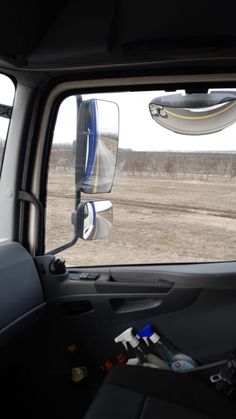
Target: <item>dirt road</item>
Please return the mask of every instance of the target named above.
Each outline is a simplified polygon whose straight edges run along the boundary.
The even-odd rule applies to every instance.
[[[80,241],[73,247],[60,255],[72,266],[117,264],[180,262],[185,261],[231,260],[236,258],[236,184],[211,182],[163,180],[137,176],[117,178],[112,193],[98,196],[87,196],[83,198],[97,198],[111,199],[113,203],[113,230],[107,239],[93,242],[86,242]],[[73,232],[70,220],[74,205],[74,179],[71,173],[54,173],[49,176],[49,192],[47,216],[47,250],[57,246],[71,239]]]

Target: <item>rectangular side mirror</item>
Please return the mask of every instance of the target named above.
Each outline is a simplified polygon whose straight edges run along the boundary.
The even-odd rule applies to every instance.
[[[112,188],[114,178],[117,159],[119,130],[119,109],[117,104],[112,102],[102,100],[92,99],[80,103],[78,114],[77,127],[76,156],[76,171],[75,176],[76,186],[76,190],[89,194],[102,193],[110,192]]]

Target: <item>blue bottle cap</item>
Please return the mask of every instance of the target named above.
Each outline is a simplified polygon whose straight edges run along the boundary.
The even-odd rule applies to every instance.
[[[140,338],[147,338],[153,335],[154,331],[153,326],[152,324],[148,324],[146,325],[142,328],[138,330],[138,333],[137,333]]]

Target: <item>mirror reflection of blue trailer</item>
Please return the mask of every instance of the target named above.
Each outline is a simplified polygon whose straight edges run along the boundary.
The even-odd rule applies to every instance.
[[[119,129],[119,113],[117,104],[107,101],[93,99],[84,101],[79,104],[77,124],[76,157],[76,173],[75,180],[77,192],[83,192],[89,194],[110,192],[112,188],[114,177],[117,158]]]
[[[84,178],[84,192],[89,192],[89,188],[90,180],[95,163],[96,157],[96,152],[99,132],[98,134],[97,129],[97,121],[98,117],[97,106],[96,100],[93,99],[88,102],[88,112],[89,118],[88,116],[87,131],[87,143],[86,158]]]

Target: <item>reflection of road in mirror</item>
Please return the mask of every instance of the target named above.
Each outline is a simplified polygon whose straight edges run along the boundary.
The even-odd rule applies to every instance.
[[[83,240],[92,240],[101,239],[107,237],[111,230],[112,226],[112,221],[113,217],[112,210],[112,203],[109,201],[92,201],[87,203],[85,207],[87,208],[86,212],[87,212],[86,217],[84,220],[84,227]]]
[[[116,154],[113,153],[100,138],[97,145],[96,156],[95,164],[90,177],[86,183],[86,188],[89,186],[93,191],[93,193],[98,192],[102,192],[105,190],[107,193],[111,189],[113,182],[114,173],[116,164]],[[117,154],[117,147],[116,152]]]
[[[114,156],[115,159],[117,152],[117,145],[118,147],[117,139],[117,135],[119,134],[109,133],[105,134],[101,133],[100,136],[101,140],[104,145]]]
[[[96,222],[96,233],[94,239],[100,239],[104,238],[108,236],[111,230],[112,226],[112,222],[109,215],[109,217],[108,218],[106,213],[101,214],[103,215],[99,214],[97,215]]]

